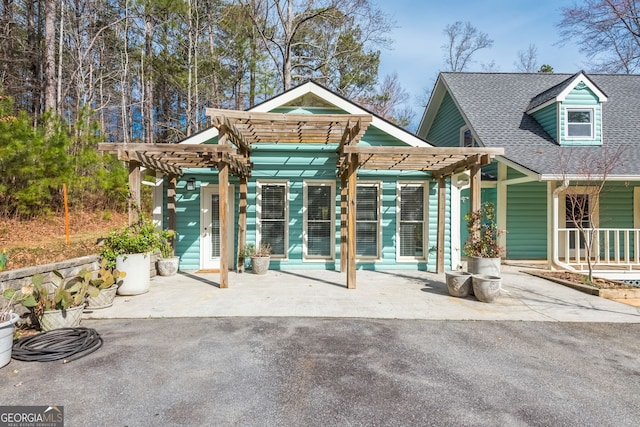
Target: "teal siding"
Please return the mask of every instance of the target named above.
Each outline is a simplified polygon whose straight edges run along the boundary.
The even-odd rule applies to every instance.
[[[254,148],[252,155],[254,166],[251,178],[248,182],[246,239],[248,243],[257,243],[256,214],[257,183],[284,182],[288,183],[288,247],[286,259],[272,259],[270,268],[287,270],[302,269],[325,269],[338,270],[340,266],[340,183],[336,176],[336,147],[327,145],[264,144]],[[381,233],[380,258],[376,260],[364,260],[357,263],[357,269],[384,270],[407,269],[435,270],[435,247],[437,239],[437,183],[431,182],[429,175],[419,172],[358,171],[358,181],[381,182],[382,201],[381,210]],[[302,243],[303,227],[304,182],[314,180],[333,181],[336,189],[335,208],[335,259],[330,261],[304,260]],[[429,182],[425,190],[427,197],[427,240],[424,251],[429,257],[423,261],[397,261],[396,256],[396,213],[397,197],[396,188],[398,180],[410,182]],[[217,171],[203,173],[199,170],[186,170],[177,190],[178,239],[175,253],[181,257],[181,270],[197,270],[200,266],[200,191],[185,191],[185,181],[190,177],[196,177],[198,188],[207,183],[217,184]],[[447,229],[445,253],[445,267],[451,269],[450,230],[450,210],[447,202],[446,219]],[[236,207],[239,199],[239,190],[236,177],[230,177],[230,183],[234,184]],[[237,207],[234,211],[234,225],[238,220]],[[234,241],[237,246],[237,224]],[[231,265],[235,267],[235,260],[231,260]]]
[[[557,142],[558,140],[558,105],[554,103],[537,111],[532,114],[535,119],[552,138]]]
[[[567,96],[560,106],[560,131],[561,145],[569,146],[602,145],[601,120],[601,111],[602,107],[598,100],[597,96],[587,87],[582,87],[579,83]],[[594,139],[568,139],[566,136],[566,109],[573,107],[586,107],[594,109],[594,131],[595,135]]]
[[[547,255],[547,188],[546,183],[533,182],[507,186],[507,227],[506,241],[507,259],[546,259]]]
[[[442,102],[427,136],[425,138],[436,146],[445,147],[460,147],[460,128],[466,125],[463,118],[448,91],[443,98]]]
[[[633,197],[634,187],[630,185],[626,185],[622,182],[613,182],[605,184],[600,197],[599,218],[599,226],[602,228],[633,228],[634,224],[634,214]]]
[[[470,190],[467,188],[460,192],[460,240],[461,255],[465,256],[463,250],[465,243],[468,238],[469,234],[467,230],[467,223],[464,217],[470,210]],[[496,188],[481,188],[481,203],[490,202],[496,205],[497,201],[497,193]]]

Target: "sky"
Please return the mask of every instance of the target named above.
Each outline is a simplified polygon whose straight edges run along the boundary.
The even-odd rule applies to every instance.
[[[575,44],[559,46],[560,36],[557,26],[561,19],[561,7],[571,7],[577,0],[455,0],[432,1],[426,0],[377,0],[378,7],[397,24],[389,36],[394,40],[391,50],[382,50],[379,72],[380,79],[389,74],[396,72],[401,86],[411,95],[411,105],[418,121],[424,109],[425,90],[433,87],[439,71],[445,71],[444,52],[441,47],[447,42],[443,29],[456,21],[469,22],[480,31],[486,33],[494,42],[492,47],[478,51],[473,57],[474,62],[465,71],[483,71],[482,65],[495,61],[495,72],[514,72],[519,51],[525,51],[532,43],[538,48],[537,65],[550,64],[555,72],[574,73],[583,69],[586,58],[579,53]]]

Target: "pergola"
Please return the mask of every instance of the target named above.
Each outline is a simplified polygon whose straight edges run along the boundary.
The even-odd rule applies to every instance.
[[[337,144],[337,172],[340,178],[341,272],[347,271],[347,288],[356,288],[355,234],[357,170],[362,169],[420,171],[429,172],[438,182],[438,210],[436,268],[438,272],[444,271],[444,241],[445,229],[446,177],[470,170],[470,192],[471,210],[480,209],[480,168],[490,162],[492,157],[503,154],[503,148],[380,147],[357,145],[374,118],[369,114],[296,114],[262,113],[215,109],[207,109],[207,113],[218,132],[218,144],[139,144],[107,143],[99,144],[99,150],[117,154],[119,159],[129,163],[129,184],[133,203],[140,203],[140,166],[169,175],[168,198],[169,228],[175,229],[176,221],[175,207],[176,181],[184,168],[217,168],[220,203],[220,288],[228,287],[229,261],[226,248],[229,221],[227,201],[229,172],[239,177],[239,248],[244,246],[246,236],[247,182],[252,170],[251,145],[263,143],[292,144]],[[135,219],[135,210],[130,208],[130,220]]]

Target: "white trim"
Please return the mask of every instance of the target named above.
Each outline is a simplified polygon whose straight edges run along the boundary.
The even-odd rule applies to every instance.
[[[218,136],[218,129],[212,126],[203,131],[197,133],[186,138],[179,142],[181,144],[201,144],[211,140]]]
[[[311,180],[303,180],[303,234],[302,238],[303,248],[303,262],[323,262],[335,260],[336,223],[336,182],[331,180]],[[307,231],[308,219],[308,186],[329,186],[331,190],[331,195],[332,205],[329,210],[331,229],[331,237],[330,252],[329,256],[308,255],[308,235]]]
[[[396,186],[396,233],[395,237],[396,245],[396,262],[404,262],[427,261],[429,252],[428,236],[429,222],[429,211],[428,207],[429,203],[429,186],[427,181],[408,180],[406,181],[397,181]],[[423,217],[422,221],[423,227],[422,245],[423,253],[423,257],[418,257],[400,256],[400,234],[401,212],[401,188],[405,186],[419,186],[423,187]]]
[[[450,205],[451,216],[450,217],[450,228],[451,261],[452,269],[457,270],[462,270],[462,260],[461,262],[462,254],[461,239],[460,226],[461,212],[460,203],[461,199],[460,192],[462,190],[455,185],[450,185],[451,192]]]
[[[602,181],[602,177],[600,176],[573,174],[569,175],[553,174],[547,174],[539,176],[541,181],[561,181],[565,179],[565,178],[572,181]],[[606,182],[613,181],[640,181],[640,175],[606,175]]]
[[[640,229],[640,187],[636,186],[637,187],[634,187],[633,205],[634,221],[634,228],[639,229]]]
[[[325,101],[350,114],[371,114],[370,112],[343,98],[311,81],[307,82],[269,100],[262,103],[249,110],[257,112],[270,112],[308,93],[312,93]],[[396,138],[406,143],[411,146],[424,147],[432,147],[432,145],[412,134],[398,127],[375,115],[372,115],[372,121],[371,125]]]
[[[599,102],[607,102],[607,96],[597,88],[595,84],[583,73],[581,71],[574,79],[555,99],[558,101],[564,101],[571,91],[573,91],[577,85],[581,82],[585,84],[597,97]]]
[[[286,202],[285,209],[285,216],[284,221],[285,225],[284,230],[284,247],[285,255],[271,254],[271,259],[284,260],[289,260],[289,206],[290,184],[288,180],[280,180],[260,179],[256,181],[256,246],[261,244],[261,231],[262,223],[261,219],[262,205],[262,187],[271,185],[278,186],[285,186],[285,198]]]
[[[583,140],[596,140],[596,108],[593,106],[588,106],[572,105],[570,106],[563,106],[564,124],[564,140],[570,141]],[[589,111],[591,114],[591,120],[590,124],[591,132],[591,136],[569,136],[569,121],[568,116],[569,112],[574,112],[576,111],[580,112],[585,111]]]
[[[377,217],[376,226],[376,256],[362,256],[357,254],[357,223],[354,235],[356,236],[356,261],[376,262],[382,260],[382,229],[381,225],[382,217],[382,195],[383,185],[382,181],[358,181],[356,185],[356,193],[357,191],[357,187],[368,187],[375,186],[377,189],[377,197],[378,201],[377,206],[378,209],[376,219]],[[357,194],[356,196],[356,217],[357,213]]]
[[[207,232],[204,228],[206,211],[210,209],[210,199],[207,195],[219,194],[219,185],[216,183],[202,183],[199,190],[200,200],[200,236],[199,240],[200,250],[200,269],[214,269],[219,268],[219,258],[215,261],[209,257],[211,248],[210,245],[210,239]],[[235,248],[234,241],[234,229],[235,225],[232,219],[228,225],[229,229],[227,234],[228,238],[226,243],[228,259],[233,261]],[[233,219],[235,206],[233,202],[235,195],[234,185],[228,185],[228,198],[227,203],[228,209],[228,218]],[[210,212],[208,217],[212,218]],[[209,243],[205,244],[207,240]]]
[[[416,132],[418,135],[425,139],[428,134],[435,119],[436,114],[440,107],[445,95],[448,91],[441,74],[439,74],[433,90],[424,111]]]

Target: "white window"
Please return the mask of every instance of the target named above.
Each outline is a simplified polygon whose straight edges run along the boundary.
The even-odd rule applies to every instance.
[[[335,245],[335,189],[334,182],[315,182],[305,182],[305,225],[304,230],[305,252],[306,257],[312,259],[332,259]]]
[[[568,108],[566,112],[567,118],[566,122],[567,124],[567,129],[566,134],[568,138],[592,139],[594,134],[594,109],[572,109]]]
[[[269,245],[271,248],[271,256],[277,258],[283,258],[287,256],[288,228],[288,189],[286,181],[276,183],[258,183],[258,206],[260,210],[257,215],[258,223],[259,244]]]
[[[398,254],[399,258],[425,259],[425,248],[426,244],[425,234],[426,230],[425,223],[425,190],[423,184],[409,184],[399,184],[397,201],[398,205]]]
[[[367,184],[363,183],[357,185],[356,190],[356,256],[363,258],[379,258],[379,230],[380,224],[379,220],[380,216],[380,188],[379,184]]]

